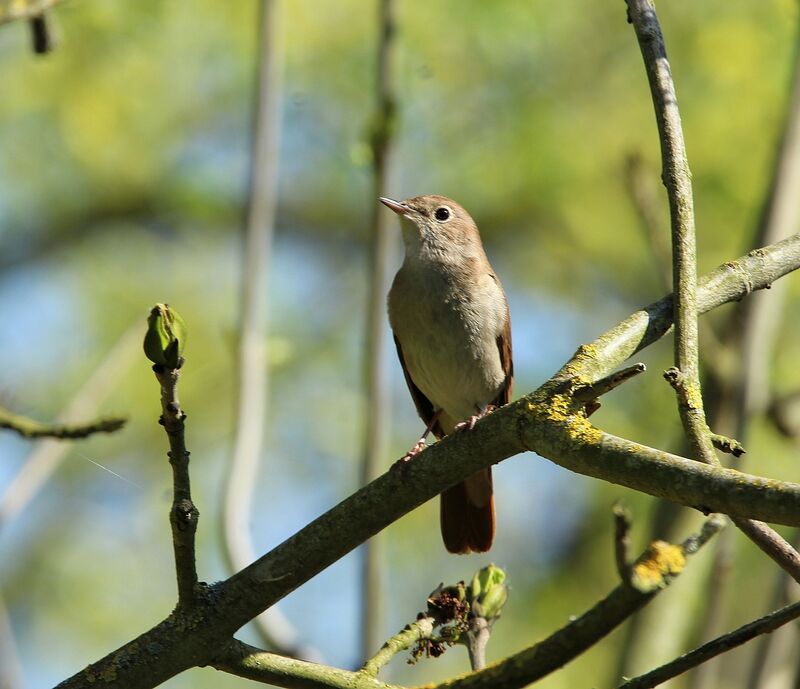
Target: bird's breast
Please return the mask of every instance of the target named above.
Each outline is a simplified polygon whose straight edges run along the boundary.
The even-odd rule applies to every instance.
[[[464,420],[493,401],[504,385],[505,375],[501,364],[497,340],[505,325],[507,306],[502,289],[487,272],[470,281],[460,280],[439,270],[411,269],[404,265],[396,277],[389,295],[389,314],[392,328],[400,343],[407,370],[415,384],[437,409],[441,408],[455,421]]]

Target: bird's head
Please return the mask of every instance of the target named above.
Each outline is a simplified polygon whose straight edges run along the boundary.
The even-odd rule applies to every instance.
[[[404,240],[407,252],[437,255],[446,255],[461,254],[467,256],[483,250],[476,224],[464,208],[454,201],[446,197],[437,195],[425,195],[410,198],[400,202],[380,196],[381,202],[401,217]]]

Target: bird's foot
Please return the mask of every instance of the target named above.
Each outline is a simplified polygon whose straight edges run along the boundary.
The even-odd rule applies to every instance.
[[[454,426],[454,430],[460,430],[462,429],[473,430],[478,420],[482,419],[496,409],[494,405],[488,405],[483,409],[478,411],[478,413],[471,416],[466,420],[459,423]]]
[[[421,438],[409,451],[394,463],[394,467],[400,467],[407,466],[410,461],[424,449],[426,443],[424,438]]]

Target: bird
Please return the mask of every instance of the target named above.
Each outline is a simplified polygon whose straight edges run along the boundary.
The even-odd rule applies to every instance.
[[[401,367],[415,407],[426,428],[418,443],[402,458],[407,461],[423,449],[427,435],[432,432],[437,439],[464,428],[471,430],[480,418],[510,400],[513,380],[513,369],[510,314],[505,292],[485,253],[476,223],[462,206],[445,196],[425,195],[398,201],[381,196],[379,200],[400,217],[405,256],[388,293],[388,314]],[[491,467],[487,467],[442,492],[440,500],[440,527],[445,548],[452,553],[488,552],[495,535],[495,513]]]

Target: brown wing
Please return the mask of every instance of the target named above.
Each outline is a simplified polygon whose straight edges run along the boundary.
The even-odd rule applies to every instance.
[[[396,347],[398,356],[404,375],[409,390],[419,415],[427,427],[433,418],[435,411],[433,404],[419,389],[415,384],[410,375],[404,360],[402,348],[398,338],[394,335],[394,340]],[[436,438],[441,439],[444,435],[438,420],[431,429]]]
[[[506,375],[505,383],[497,397],[492,403],[496,406],[501,406],[507,404],[510,400],[512,391],[513,379],[513,367],[510,314],[506,305],[506,321],[504,329],[497,339],[497,344],[500,356],[501,364],[502,368]]]

